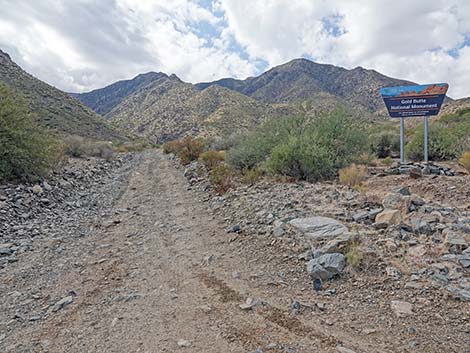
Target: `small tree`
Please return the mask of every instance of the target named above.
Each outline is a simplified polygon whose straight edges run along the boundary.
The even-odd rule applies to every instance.
[[[33,119],[28,108],[27,102],[23,98],[16,95],[13,92],[7,85],[0,84],[0,180],[10,180],[15,179],[24,180],[28,180],[45,175],[54,164],[59,160],[60,154],[60,146],[57,140],[53,137],[44,129],[38,126]]]

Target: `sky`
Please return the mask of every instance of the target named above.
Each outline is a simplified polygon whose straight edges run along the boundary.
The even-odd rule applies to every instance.
[[[184,80],[190,82],[210,81],[226,77],[244,78],[258,75],[270,68],[296,58],[302,57],[321,63],[333,64],[350,69],[360,66],[378,71],[389,76],[421,83],[449,82],[449,95],[454,98],[470,97],[470,0],[206,0],[0,0],[0,48],[8,53],[16,63],[38,78],[67,92],[83,92],[102,87],[119,80],[132,78],[140,73],[151,71],[174,73]]]

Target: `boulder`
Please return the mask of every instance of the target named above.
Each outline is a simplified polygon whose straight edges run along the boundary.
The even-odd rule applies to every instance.
[[[424,220],[421,219],[414,222],[413,227],[414,232],[418,234],[431,235],[433,232],[432,228],[430,224]]]
[[[338,275],[343,271],[346,264],[346,259],[344,255],[340,253],[331,253],[329,254],[325,254],[311,260],[307,264],[307,271],[312,278],[313,279],[321,279],[322,281],[333,278],[334,276]]]
[[[408,302],[402,301],[395,300],[391,301],[391,308],[395,313],[398,317],[402,317],[407,316],[413,314],[412,309],[412,304]]]
[[[341,223],[334,219],[326,217],[318,216],[313,216],[315,217],[299,218],[294,219],[289,222],[290,225],[304,233],[305,233],[306,237],[312,240],[320,240],[331,239],[336,237],[346,232],[347,232],[347,228]]]
[[[400,211],[399,211],[395,209],[386,209],[380,213],[375,217],[375,221],[377,224],[381,224],[392,225],[399,224],[401,221],[401,216]]]
[[[403,202],[403,195],[399,193],[389,193],[384,199],[382,202],[383,207],[386,209],[400,209],[401,206]]]

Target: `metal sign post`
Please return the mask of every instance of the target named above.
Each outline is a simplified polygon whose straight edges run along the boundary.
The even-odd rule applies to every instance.
[[[428,118],[426,115],[424,118],[424,160],[427,164],[428,162]]]
[[[404,150],[404,118],[411,117],[424,117],[424,159],[427,164],[428,160],[428,116],[433,116],[438,114],[445,97],[448,87],[448,83],[439,83],[434,84],[407,86],[387,87],[381,89],[380,91],[390,116],[393,118],[400,118],[400,162],[405,163]]]
[[[402,116],[400,119],[400,163],[405,163],[404,148],[405,143],[404,142],[405,138],[404,137],[404,119]]]

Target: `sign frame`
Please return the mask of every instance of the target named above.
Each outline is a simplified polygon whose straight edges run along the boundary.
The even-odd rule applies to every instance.
[[[428,116],[434,116],[438,114],[444,101],[449,85],[446,83],[433,83],[435,84],[416,85],[402,86],[384,87],[379,90],[391,118],[400,118],[400,162],[405,164],[404,149],[404,119],[412,117],[424,117],[424,158],[426,163],[428,163],[428,135],[429,129]]]

